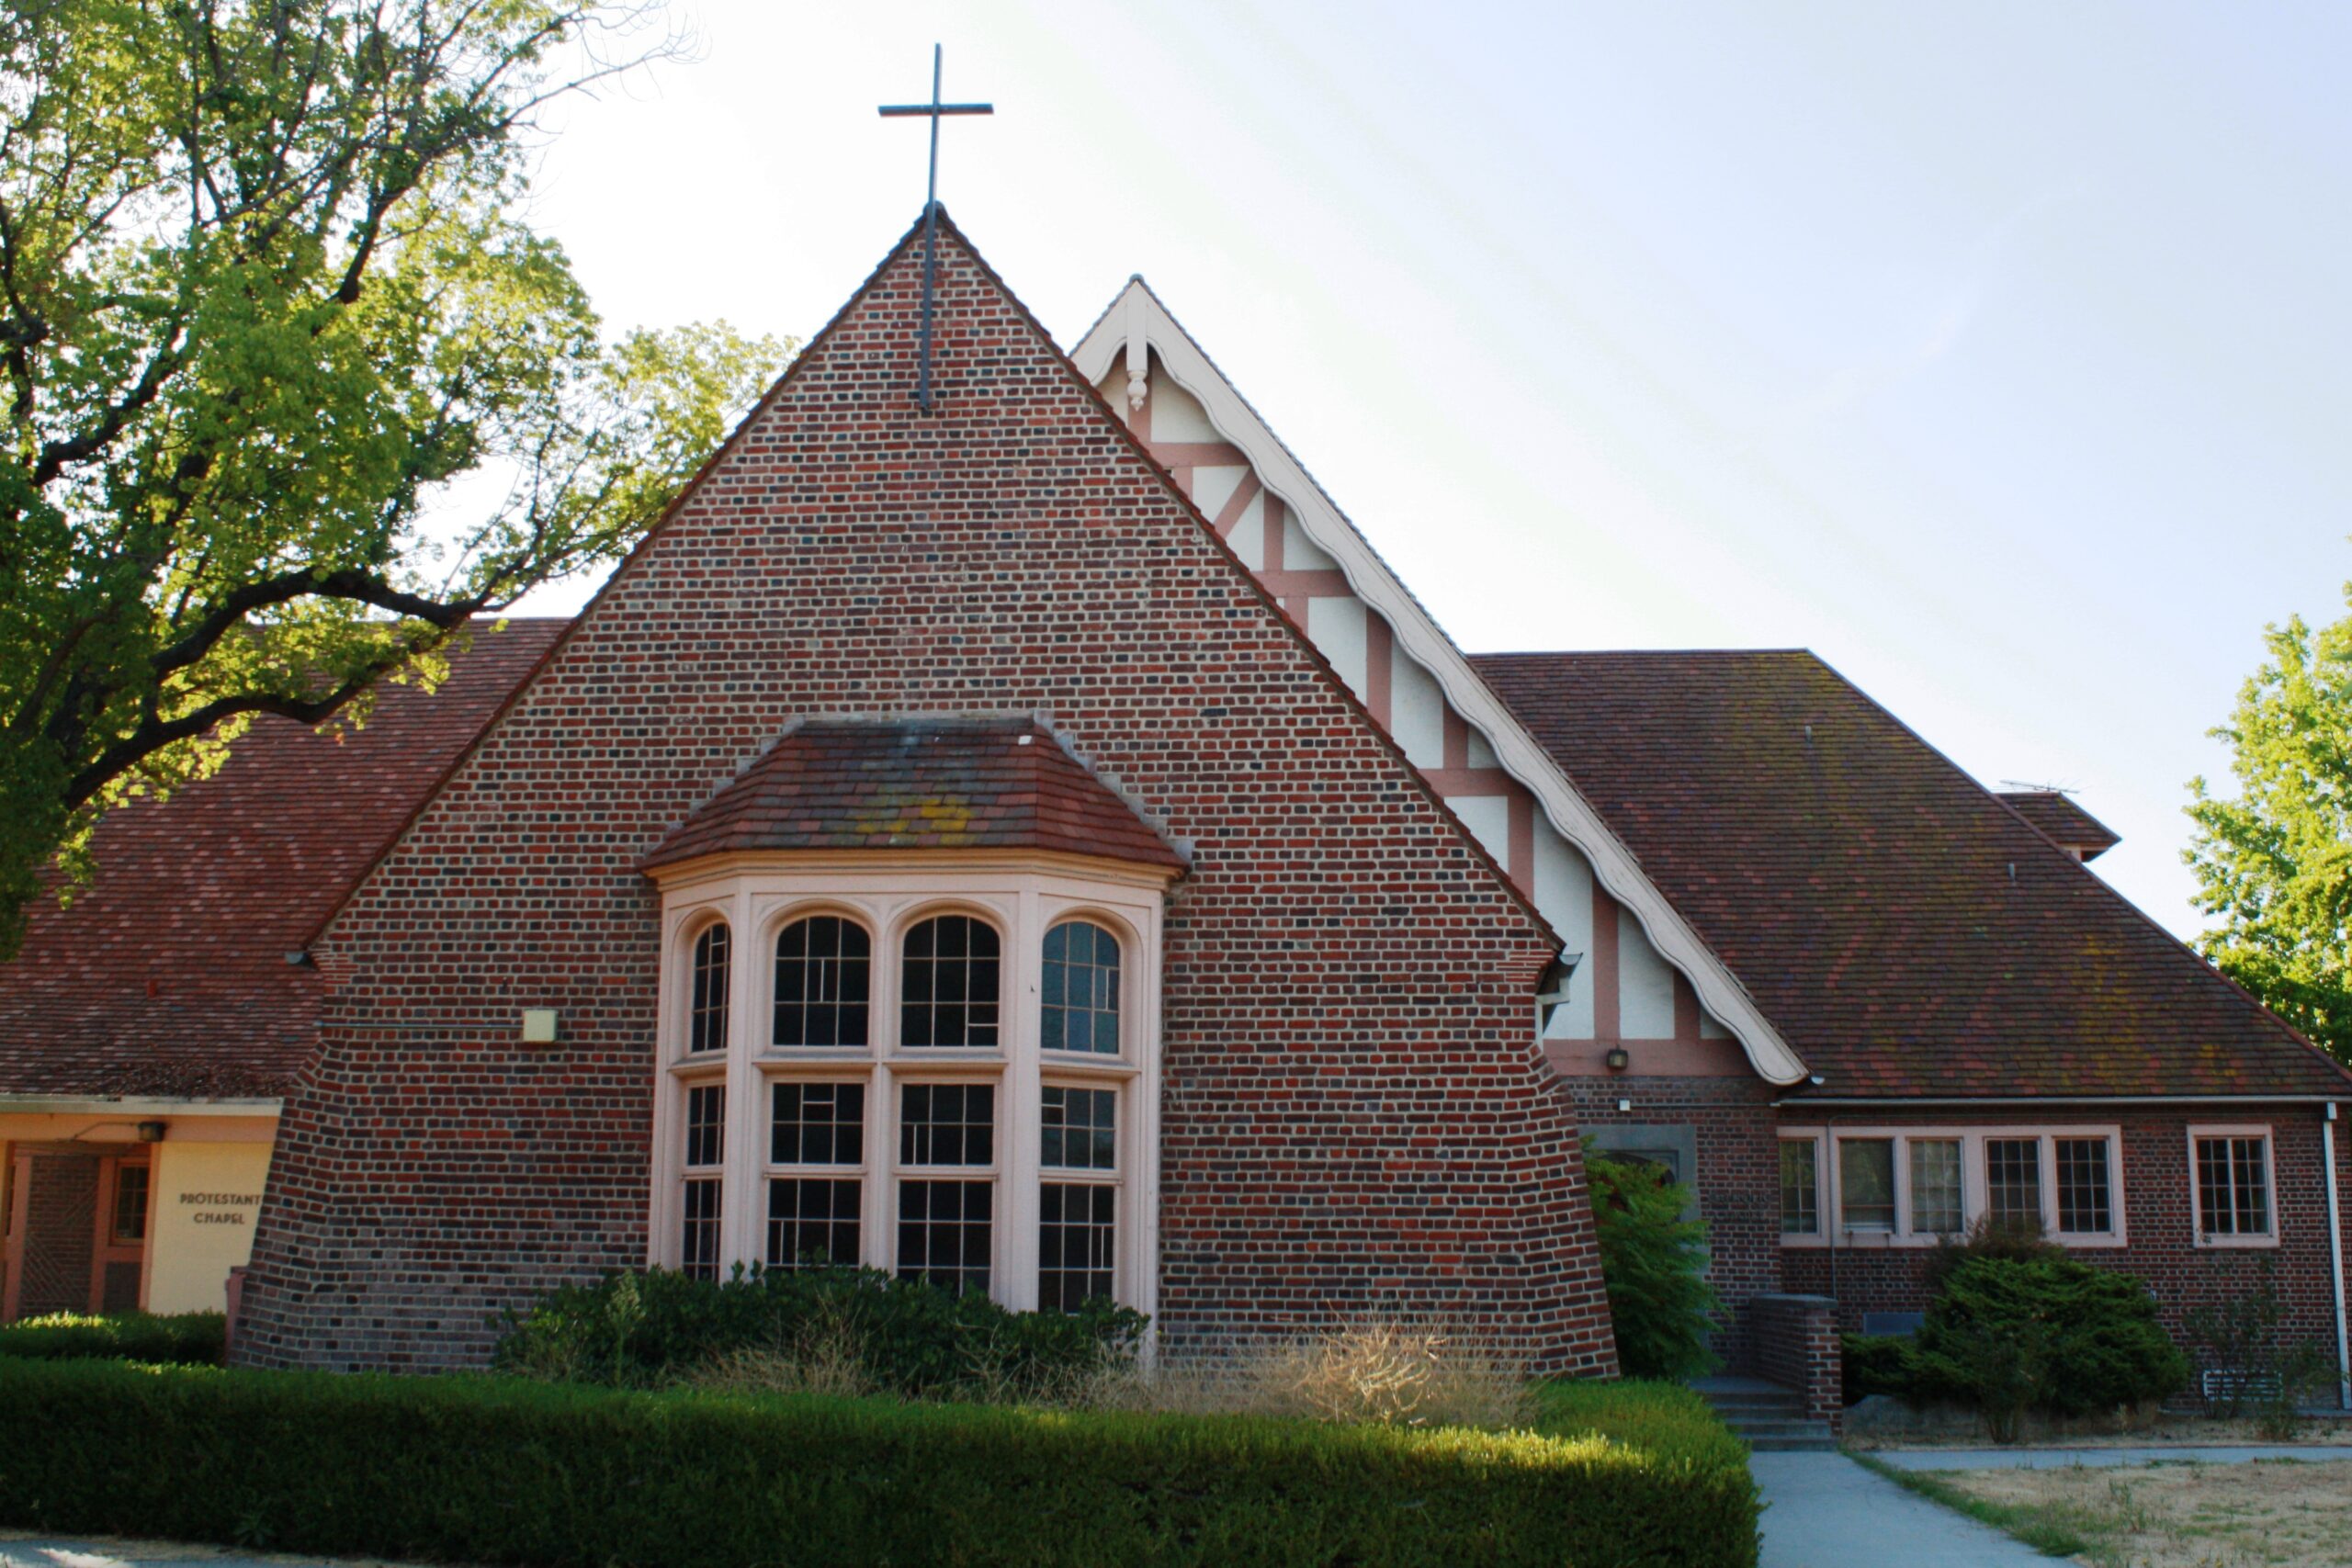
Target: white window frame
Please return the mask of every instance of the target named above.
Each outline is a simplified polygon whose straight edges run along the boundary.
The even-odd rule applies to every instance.
[[[2278,1200],[2277,1145],[2274,1125],[2267,1123],[2199,1123],[2187,1128],[2187,1148],[2192,1247],[2199,1249],[2221,1250],[2278,1247],[2280,1244],[2280,1215]],[[2205,1234],[2197,1145],[2208,1139],[2259,1139],[2264,1145],[2267,1230],[2264,1233],[2210,1236]]]
[[[1940,1234],[1910,1230],[1912,1214],[1910,1144],[1914,1141],[1955,1141],[1961,1144],[1962,1230],[1974,1225],[1990,1208],[1984,1146],[1987,1141],[2035,1140],[2039,1147],[2040,1193],[2045,1238],[2073,1249],[2103,1249],[2128,1247],[2122,1133],[2120,1124],[2038,1124],[2012,1126],[1849,1125],[1781,1128],[1780,1140],[1812,1142],[1815,1146],[1815,1203],[1821,1228],[1814,1233],[1781,1233],[1780,1241],[1784,1247],[1916,1248],[1934,1247]],[[2061,1232],[2058,1228],[2055,1142],[2062,1139],[2104,1139],[2108,1145],[2111,1231],[2097,1233]],[[1894,1229],[1846,1227],[1842,1194],[1842,1143],[1867,1140],[1893,1141],[1895,1223]]]
[[[1170,872],[1091,857],[973,852],[869,852],[738,856],[666,868],[657,875],[662,897],[660,1021],[648,1263],[675,1268],[682,1244],[683,1085],[723,1077],[729,1089],[719,1270],[765,1262],[768,1179],[775,1175],[861,1180],[860,1264],[895,1273],[901,1179],[987,1179],[992,1182],[990,1295],[1017,1311],[1037,1306],[1042,1181],[1114,1184],[1114,1299],[1148,1314],[1157,1312],[1161,919]],[[945,913],[978,917],[1000,935],[1000,1045],[987,1048],[901,1047],[898,1044],[902,941],[915,923]],[[775,936],[790,920],[827,913],[858,921],[872,937],[867,1048],[772,1046]],[[1113,931],[1121,948],[1119,1053],[1044,1051],[1039,1043],[1044,936],[1054,924],[1081,918]],[[988,1081],[997,1086],[996,1162],[989,1170],[899,1166],[898,1089],[912,1082]],[[772,1084],[784,1079],[865,1083],[865,1159],[858,1166],[771,1166]],[[1118,1089],[1116,1170],[1109,1173],[1043,1169],[1042,1089],[1048,1079],[1060,1086]],[[717,917],[732,928],[727,1053],[686,1054],[694,939]]]

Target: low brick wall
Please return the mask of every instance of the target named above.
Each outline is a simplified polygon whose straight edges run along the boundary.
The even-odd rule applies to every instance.
[[[1806,1417],[1826,1422],[1833,1434],[1841,1430],[1844,1407],[1841,1384],[1842,1360],[1835,1300],[1826,1296],[1766,1292],[1750,1298],[1747,1307],[1747,1336],[1758,1376],[1801,1393]]]

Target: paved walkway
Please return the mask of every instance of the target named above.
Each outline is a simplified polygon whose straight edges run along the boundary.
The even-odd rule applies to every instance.
[[[376,1559],[325,1559],[300,1554],[243,1551],[236,1549],[103,1537],[62,1540],[0,1530],[0,1568],[398,1568]]]
[[[2082,1448],[1908,1449],[1874,1451],[1871,1457],[1892,1467],[1913,1471],[1967,1470],[2003,1468],[2054,1469],[2075,1466],[2095,1467],[2188,1462],[2224,1463],[2287,1460],[2312,1462],[2352,1462],[2352,1445],[2280,1445],[2222,1446],[2160,1445],[2123,1448],[2095,1447]]]
[[[1838,1453],[1768,1452],[1752,1455],[1751,1467],[1768,1506],[1763,1521],[1762,1568],[2049,1568],[2050,1560],[2001,1532],[1928,1501]]]

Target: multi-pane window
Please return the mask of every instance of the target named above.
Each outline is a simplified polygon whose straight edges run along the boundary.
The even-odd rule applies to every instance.
[[[900,1163],[910,1166],[989,1166],[994,1161],[995,1088],[992,1084],[915,1084],[904,1085],[901,1094]]]
[[[146,1164],[123,1164],[117,1168],[113,1213],[111,1217],[111,1235],[113,1242],[126,1244],[143,1241],[146,1236],[151,1170]]]
[[[2272,1233],[2268,1180],[2267,1138],[2260,1134],[2197,1137],[2196,1144],[2196,1178],[2200,1235],[2204,1238],[2267,1236]]]
[[[1858,1138],[1839,1141],[1841,1224],[1848,1230],[1894,1230],[1895,1221],[1894,1145],[1892,1139]]]
[[[1116,1090],[1090,1089],[1049,1085],[1043,1089],[1042,1162],[1047,1168],[1109,1171],[1116,1168]]]
[[[715,1280],[718,1274],[720,1249],[721,1179],[719,1172],[724,1152],[724,1087],[705,1084],[687,1089],[684,1160],[686,1177],[683,1186],[681,1269],[690,1277]]]
[[[1084,920],[1068,920],[1050,928],[1044,941],[1041,1007],[1041,1043],[1044,1049],[1116,1054],[1119,1050],[1120,947],[1115,934],[1099,925]]]
[[[1987,1213],[1995,1225],[2039,1230],[2043,1219],[2041,1190],[2040,1138],[1996,1138],[1984,1141]]]
[[[994,1164],[996,1086],[978,1083],[913,1084],[901,1086],[899,1125],[899,1177],[897,1261],[899,1273],[955,1290],[989,1291],[990,1276],[994,1183],[987,1179],[935,1179],[912,1174],[929,1168],[984,1168]]]
[[[1039,1254],[1040,1307],[1073,1312],[1092,1298],[1113,1293],[1115,1190],[1110,1184],[1045,1183],[1041,1188]]]
[[[695,941],[693,953],[688,1041],[689,1051],[696,1054],[723,1050],[727,1043],[731,940],[729,926],[721,922],[707,928]]]
[[[788,1269],[832,1265],[854,1266],[860,1261],[862,1183],[854,1179],[782,1177],[770,1179],[765,1262],[771,1267]]]
[[[999,1043],[1000,938],[994,929],[977,918],[948,914],[922,921],[908,931],[902,948],[900,1045],[908,1047],[995,1047]]]
[[[779,1047],[865,1047],[868,1043],[871,938],[857,922],[834,916],[816,916],[790,922],[778,932],[775,958],[773,1043]]]
[[[857,1165],[863,1162],[865,1086],[861,1082],[815,1082],[784,1081],[773,1085],[773,1111],[770,1160],[774,1165]]]
[[[2106,1234],[2113,1229],[2109,1141],[2104,1138],[2058,1138],[2053,1142],[2057,1208],[2057,1230],[2062,1234]]]
[[[1781,1229],[1783,1235],[1815,1235],[1819,1233],[1818,1143],[1811,1139],[1784,1139],[1780,1144]]]
[[[1921,1138],[1909,1140],[1910,1228],[1913,1234],[1945,1235],[1959,1234],[1964,1230],[1961,1143],[1958,1139]]]

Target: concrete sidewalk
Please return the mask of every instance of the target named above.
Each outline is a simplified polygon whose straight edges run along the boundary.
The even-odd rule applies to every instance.
[[[402,1568],[381,1559],[326,1559],[310,1555],[257,1551],[182,1543],[102,1537],[65,1539],[0,1530],[0,1568]]]
[[[1763,1520],[1762,1568],[2047,1568],[2051,1560],[2003,1533],[1910,1493],[1839,1453],[1766,1452],[1752,1455],[1750,1466],[1768,1506]]]
[[[2160,1445],[2125,1448],[2080,1448],[1911,1449],[1871,1451],[1870,1458],[1891,1467],[1909,1471],[1973,1470],[2008,1468],[2042,1469],[2139,1465],[2157,1463],[2233,1463],[2266,1461],[2352,1463],[2352,1445],[2255,1445],[2225,1446]]]

